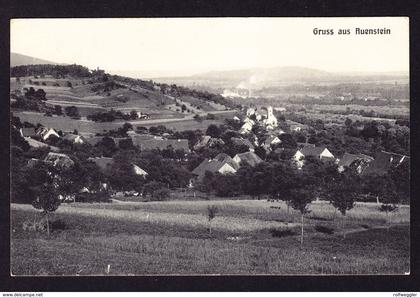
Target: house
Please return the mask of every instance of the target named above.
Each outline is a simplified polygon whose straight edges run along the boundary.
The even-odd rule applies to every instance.
[[[399,166],[405,162],[410,162],[410,157],[403,155],[398,154],[389,152],[381,151],[376,155],[374,160],[369,163],[367,167],[363,170],[362,175],[371,174],[376,174],[383,175],[387,173],[389,169]]]
[[[145,150],[149,150],[158,149],[163,150],[169,148],[167,147],[171,147],[175,150],[184,150],[184,152],[188,152],[190,151],[188,141],[187,139],[158,139],[154,138],[148,140],[142,141],[138,144],[140,144],[140,149],[144,151]]]
[[[219,158],[210,159],[206,159],[197,166],[192,172],[192,174],[196,176],[197,180],[202,180],[207,171],[213,173],[228,174],[232,174],[236,173],[238,165],[236,163],[233,159],[229,157],[232,161],[232,163],[229,162],[229,159],[223,160],[222,156],[219,156]],[[223,154],[218,154],[221,155]]]
[[[247,152],[243,153],[240,153],[234,156],[233,160],[238,164],[240,165],[242,163],[246,163],[252,167],[256,166],[257,165],[263,161],[260,157],[253,152]]]
[[[99,157],[91,158],[91,157],[86,160],[93,162],[103,171],[105,171],[109,169],[112,165],[114,161],[113,158],[105,157]]]
[[[68,133],[62,137],[62,139],[67,140],[73,143],[78,144],[83,144],[87,142],[87,141],[83,136],[70,133]]]
[[[193,146],[194,150],[199,150],[205,147],[214,147],[220,145],[224,145],[225,143],[222,139],[218,138],[213,138],[207,135],[203,136],[202,136],[200,140]]]
[[[275,117],[273,113],[273,109],[270,105],[267,109],[267,117],[264,121],[265,126],[266,124],[266,129],[269,130],[273,130],[274,128],[278,126],[278,122],[276,117]]]
[[[30,158],[32,159],[29,159],[26,166],[30,168],[34,167],[37,163],[38,165],[38,162],[42,162],[43,161],[35,158]]]
[[[93,136],[91,137],[85,138],[86,142],[90,144],[91,146],[95,146],[98,143],[105,137],[103,136]]]
[[[55,152],[59,152],[57,151],[61,150],[57,147],[48,145],[48,144],[38,141],[29,137],[24,137],[25,140],[29,145],[30,146],[34,148],[45,148],[49,147],[51,151]]]
[[[136,175],[140,175],[141,176],[144,178],[148,177],[146,176],[149,174],[137,165],[136,164],[132,164],[133,166],[134,172]]]
[[[253,152],[255,149],[254,145],[247,139],[242,138],[232,137],[231,140],[234,145],[241,146],[247,146],[249,150]]]
[[[70,167],[74,165],[74,161],[67,155],[62,153],[50,152],[49,152],[45,158],[44,161],[45,162],[52,164],[52,165],[66,168]]]
[[[323,147],[316,147],[306,146],[296,151],[292,158],[295,161],[298,168],[302,168],[304,164],[304,160],[303,159],[310,156],[313,157],[323,160],[334,160],[335,158],[334,156],[327,148]]]
[[[265,140],[263,144],[263,146],[270,148],[273,145],[280,144],[282,142],[277,136],[273,135],[269,135]]]
[[[239,164],[233,160],[230,156],[224,153],[219,153],[215,158],[214,156],[214,160],[216,160],[220,162],[229,164],[230,166],[236,170],[239,169]]]
[[[344,172],[345,168],[354,168],[359,174],[367,167],[369,162],[373,161],[373,158],[369,156],[362,154],[354,154],[346,153],[341,157],[343,158],[339,159],[337,164],[339,173],[340,172]]]
[[[254,122],[252,120],[245,122],[242,126],[240,130],[241,135],[242,134],[246,134],[251,132],[252,130],[253,125],[255,125],[250,122],[250,121]]]
[[[106,171],[110,169],[114,163],[114,162],[113,158],[105,157],[97,157],[93,158],[88,158],[88,161],[91,161],[95,163],[102,171]],[[134,173],[137,175],[143,176],[143,178],[147,178],[145,177],[149,174],[148,173],[137,165],[133,163],[132,164]]]
[[[60,138],[60,136],[53,128],[49,128],[41,127],[37,132],[37,134],[41,136],[41,137],[44,141],[48,139],[50,137],[54,135],[55,136],[59,138]]]
[[[37,135],[36,130],[35,128],[21,128],[20,131],[21,136],[24,137],[35,137]]]

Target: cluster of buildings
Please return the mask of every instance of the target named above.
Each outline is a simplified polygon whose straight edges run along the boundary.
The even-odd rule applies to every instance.
[[[247,134],[251,132],[254,125],[259,124],[267,130],[275,130],[278,126],[278,121],[276,117],[273,112],[273,108],[270,106],[267,108],[261,108],[258,112],[257,108],[248,108],[247,110],[245,119],[240,131],[241,134]]]

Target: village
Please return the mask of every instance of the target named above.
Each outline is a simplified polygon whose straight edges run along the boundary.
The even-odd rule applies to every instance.
[[[409,59],[402,42],[408,18],[386,19],[395,34],[383,35],[381,41],[359,39],[357,46],[348,38],[313,36],[312,30],[321,25],[275,18],[207,18],[87,19],[80,20],[70,18],[33,20],[22,18],[11,21],[10,86],[10,276],[150,276],[153,283],[158,276],[216,276],[341,275],[406,275],[412,273],[410,235],[412,229],[410,180],[411,168]],[[344,28],[348,27],[345,18],[340,18]],[[360,17],[360,27],[368,27]]]
[[[125,124],[121,135],[115,136],[80,135],[77,131],[67,132],[59,131],[51,127],[36,126],[26,123],[12,126],[28,144],[32,149],[43,150],[43,159],[31,158],[27,161],[27,166],[32,167],[41,162],[65,169],[74,165],[74,157],[75,147],[93,147],[107,146],[111,149],[111,153],[107,149],[97,152],[93,152],[91,157],[86,158],[86,162],[93,162],[104,173],[111,170],[114,162],[112,148],[115,154],[120,150],[156,151],[160,153],[170,151],[168,159],[191,168],[188,184],[184,181],[180,186],[190,189],[199,188],[206,174],[235,175],[241,166],[249,166],[253,168],[263,162],[271,163],[275,161],[274,156],[280,156],[284,159],[285,149],[289,154],[289,159],[284,160],[296,169],[301,170],[305,163],[305,159],[311,158],[334,164],[340,173],[350,169],[360,176],[373,175],[386,175],[390,170],[409,162],[409,156],[383,151],[378,152],[374,157],[361,153],[351,153],[345,152],[339,156],[334,156],[327,146],[308,143],[308,136],[305,142],[296,142],[290,133],[298,133],[302,137],[304,125],[290,121],[285,123],[288,133],[280,128],[272,106],[259,108],[247,108],[245,113],[236,115],[226,123],[232,124],[226,129],[222,140],[219,126],[209,126],[204,136],[200,131],[191,132],[192,136],[188,139],[175,137],[181,135],[167,130],[163,127],[146,129],[139,127],[135,128],[130,124]],[[116,187],[109,183],[106,177],[99,181],[101,193],[106,193],[115,198],[126,196],[143,197],[145,181],[162,182],[150,178],[148,170],[135,163],[135,160],[128,160],[132,166],[126,174],[133,174],[142,178],[138,185],[132,184],[121,187]],[[96,186],[92,189],[84,185],[79,192],[75,192],[65,197],[61,195],[64,202],[75,202],[80,193],[95,193]],[[202,159],[197,166],[191,165],[191,157],[195,161]],[[226,152],[226,146],[232,149]],[[70,147],[71,153],[66,153]],[[281,111],[276,113],[281,116]]]

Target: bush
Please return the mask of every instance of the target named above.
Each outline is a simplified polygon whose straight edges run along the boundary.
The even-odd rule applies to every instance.
[[[282,229],[270,228],[269,231],[271,233],[272,237],[279,237],[292,236],[296,234],[293,230],[289,229]]]
[[[161,188],[154,191],[153,190],[152,197],[152,201],[163,201],[169,198],[169,190],[166,188]]]
[[[316,231],[321,233],[328,234],[332,234],[334,233],[334,229],[332,228],[320,225],[316,225],[315,228]]]
[[[33,220],[35,221],[24,221],[22,224],[22,229],[25,231],[38,231],[42,232],[46,230],[46,222],[43,220],[37,221]]]
[[[101,193],[80,193],[75,196],[75,202],[87,203],[102,202],[108,203],[112,201],[111,200],[107,194]]]
[[[63,230],[67,229],[65,222],[61,220],[58,220],[50,222],[49,221],[50,225],[50,230],[54,231],[55,230]]]

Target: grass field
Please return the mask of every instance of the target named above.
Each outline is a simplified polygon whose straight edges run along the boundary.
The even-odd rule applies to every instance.
[[[29,205],[12,205],[11,272],[16,275],[107,275],[172,274],[403,274],[409,271],[409,208],[405,206],[389,218],[378,210],[376,205],[358,204],[348,215],[343,226],[341,215],[335,215],[332,207],[324,202],[311,205],[311,213],[305,218],[305,240],[302,248],[299,243],[300,235],[299,214],[291,209],[288,213],[285,204],[256,200],[178,201],[162,202],[132,202],[104,204],[78,204],[62,205],[52,216],[56,226],[49,238],[44,232],[28,230],[22,226],[40,219],[40,214]],[[216,205],[219,210],[212,224],[212,234],[208,233],[207,205]],[[332,230],[328,235],[320,226]],[[348,235],[343,237],[343,227]],[[390,222],[389,229],[385,227]]]
[[[75,120],[68,117],[61,116],[57,117],[48,117],[41,113],[31,112],[13,111],[14,116],[18,116],[22,122],[26,121],[35,124],[39,123],[47,127],[51,127],[63,131],[72,131],[76,128],[79,132],[86,133],[94,133],[103,132],[106,130],[116,129],[122,126],[124,122],[96,122],[84,120]],[[182,120],[170,122],[165,122],[164,118],[161,122],[148,123],[146,120],[144,123],[140,122],[132,125],[133,127],[140,126],[148,127],[160,125],[164,125],[168,128],[177,131],[201,129],[199,130],[206,130],[210,124],[219,124],[223,123],[223,119],[210,120],[206,120],[199,122],[193,119]]]

